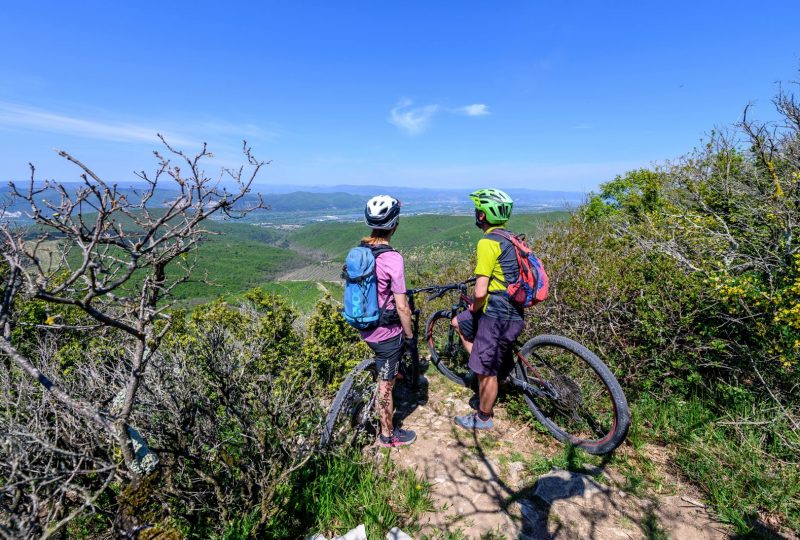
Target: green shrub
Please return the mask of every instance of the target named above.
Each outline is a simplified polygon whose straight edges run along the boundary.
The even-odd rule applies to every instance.
[[[358,332],[345,321],[329,296],[318,302],[308,322],[302,347],[301,358],[307,372],[329,390],[335,392],[348,372],[362,360],[368,357],[370,353],[368,346],[362,341]]]
[[[797,463],[800,459],[800,240],[796,232],[800,217],[800,108],[792,95],[780,94],[775,101],[785,122],[772,126],[751,122],[739,124],[732,134],[713,133],[706,145],[682,159],[657,169],[632,171],[606,183],[568,223],[535,240],[534,250],[541,256],[551,278],[552,298],[531,312],[526,337],[545,332],[568,335],[587,345],[612,367],[640,412],[633,416],[653,426],[645,436],[678,447],[677,462],[683,474],[700,486],[721,516],[745,533],[756,519],[767,519],[798,529]],[[630,436],[641,437],[636,423]],[[739,145],[736,137],[743,138],[749,146]]]

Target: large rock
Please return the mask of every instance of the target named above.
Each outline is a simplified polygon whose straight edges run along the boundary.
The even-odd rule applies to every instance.
[[[604,492],[604,488],[588,476],[561,469],[554,469],[538,479],[533,490],[532,496],[549,505],[558,500],[580,497],[587,499],[596,494]]]

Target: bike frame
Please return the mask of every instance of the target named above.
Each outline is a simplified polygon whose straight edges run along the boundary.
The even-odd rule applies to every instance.
[[[420,309],[416,308],[415,301],[415,294],[421,291],[421,289],[415,290],[412,289],[407,291],[408,303],[412,313],[412,327],[415,343],[417,339],[419,328],[419,318],[421,313]],[[418,347],[414,347],[413,351],[404,351],[404,356],[407,355],[411,357],[411,375],[412,379],[411,383],[411,387],[416,390],[419,385],[420,369],[419,354]]]
[[[412,314],[412,327],[415,343],[418,339],[419,335],[419,319],[422,311],[416,307],[415,300],[415,296],[421,293],[433,293],[427,298],[430,300],[440,297],[450,291],[457,290],[461,291],[460,302],[454,305],[452,309],[456,311],[460,305],[467,306],[469,299],[466,294],[468,284],[474,283],[475,277],[464,282],[456,284],[443,286],[431,286],[414,289],[408,289],[406,293]],[[409,353],[407,350],[403,355],[411,357],[411,374],[412,380],[411,384],[413,389],[417,389],[419,385],[420,368],[419,353],[417,346]]]
[[[544,397],[552,399],[558,399],[558,394],[539,374],[537,370],[520,352],[519,346],[515,343],[513,347],[513,351],[518,360],[532,372],[538,384],[534,386],[510,373],[511,382],[516,386],[538,397]],[[451,305],[451,318],[457,316],[461,311],[468,309],[471,299],[467,294],[468,286],[476,281],[475,277],[463,282],[450,285],[425,287],[411,291],[411,293],[426,292],[434,292],[428,299],[438,298],[449,292],[459,292],[458,301]],[[448,336],[448,346],[452,347],[456,341],[461,339],[453,329]],[[416,338],[418,329],[419,310],[415,310],[414,331]],[[418,352],[416,358],[416,366],[418,372]],[[408,301],[412,302],[413,294]]]

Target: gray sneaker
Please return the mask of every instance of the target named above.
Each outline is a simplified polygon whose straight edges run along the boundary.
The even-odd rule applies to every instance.
[[[414,431],[395,428],[391,436],[386,437],[381,434],[379,437],[378,444],[383,447],[398,447],[412,444],[416,440],[416,435]]]
[[[472,430],[487,430],[493,428],[493,421],[490,417],[488,420],[481,420],[476,413],[460,416],[456,416],[454,420],[456,424],[465,429]]]

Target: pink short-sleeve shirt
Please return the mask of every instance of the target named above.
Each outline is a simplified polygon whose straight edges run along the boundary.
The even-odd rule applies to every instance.
[[[396,251],[381,253],[376,259],[376,273],[378,289],[378,305],[382,307],[387,300],[386,309],[392,310],[397,308],[392,294],[405,294],[407,290],[405,279],[403,257]],[[402,334],[402,328],[399,323],[384,327],[379,327],[361,332],[361,336],[365,341],[373,343],[381,342]]]

